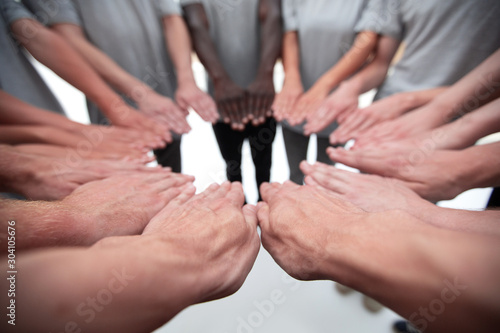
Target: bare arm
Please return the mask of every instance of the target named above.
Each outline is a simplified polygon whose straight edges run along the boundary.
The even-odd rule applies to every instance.
[[[378,39],[377,51],[374,60],[362,70],[351,78],[341,83],[338,88],[324,101],[321,107],[307,117],[307,123],[305,127],[305,133],[315,133],[324,129],[331,123],[340,117],[348,114],[357,109],[358,103],[359,95],[381,85],[385,79],[392,60],[398,49],[400,42],[390,37],[383,36]]]
[[[156,93],[153,89],[143,82],[131,75],[107,55],[89,42],[85,36],[82,28],[77,25],[66,23],[52,25],[53,29],[75,48],[75,50],[85,58],[96,72],[107,82],[125,95],[130,97],[144,114],[159,122],[168,128],[175,129],[181,132],[186,132],[190,129],[184,119],[185,115],[179,110],[171,100]]]
[[[399,118],[382,124],[367,131],[360,139],[360,144],[363,145],[370,141],[374,142],[391,141],[398,140],[416,135],[423,132],[440,126],[449,122],[455,118],[462,116],[497,98],[500,91],[500,50],[498,50],[472,71],[452,86],[423,107],[406,114]]]
[[[109,140],[132,144],[140,148],[159,148],[164,147],[164,142],[153,133],[147,132],[141,132],[131,129],[115,127],[92,125],[84,125],[70,120],[63,116],[47,110],[41,109],[20,100],[0,90],[0,123],[12,125],[25,125],[48,126],[79,135],[88,139],[92,138],[95,142],[105,140]]]
[[[367,213],[322,189],[286,183],[282,185],[263,185],[262,191],[265,202],[258,211],[259,223],[262,230],[262,243],[281,267],[294,277],[303,280],[328,279],[340,282],[364,293],[380,302],[414,323],[420,331],[439,332],[447,331],[466,332],[471,331],[488,332],[498,324],[500,294],[498,287],[500,264],[494,258],[500,254],[498,236],[494,237],[457,232],[433,227],[401,211],[391,211],[380,213]],[[297,206],[297,202],[308,203]]]
[[[190,106],[206,121],[214,123],[218,120],[218,115],[215,103],[210,96],[200,90],[196,84],[191,64],[192,49],[191,40],[185,21],[181,16],[175,15],[168,15],[163,18],[163,23],[168,50],[174,64],[176,70],[178,85],[176,93],[176,101],[183,110],[187,111]]]
[[[208,73],[214,84],[216,102],[223,121],[229,124],[235,129],[243,130],[245,117],[244,111],[246,107],[245,102],[245,93],[244,89],[233,82],[224,68],[218,57],[217,51],[211,39],[209,31],[209,22],[203,4],[197,3],[184,6],[185,18],[189,29],[193,44],[194,49]]]
[[[226,183],[220,186],[210,187],[207,192],[191,198],[194,191],[184,192],[163,209],[149,224],[154,232],[145,231],[142,236],[107,238],[88,249],[58,249],[19,255],[16,262],[22,272],[18,276],[19,284],[23,286],[16,297],[18,318],[30,318],[30,320],[17,320],[15,328],[24,331],[36,332],[61,331],[70,325],[86,331],[99,332],[137,332],[152,331],[165,323],[187,306],[228,296],[239,289],[252,267],[260,247],[255,213],[249,206],[242,211],[244,196],[240,185]],[[47,299],[42,308],[36,306],[35,299]],[[106,304],[100,302],[107,296],[112,297],[113,301]],[[8,300],[6,291],[1,297],[2,304]],[[0,324],[2,330],[8,326],[4,319]],[[5,278],[1,288],[6,290],[8,282]],[[3,260],[2,269],[7,269],[4,265],[8,260]]]
[[[305,119],[307,115],[317,110],[321,105],[324,100],[332,90],[363,66],[374,52],[376,48],[378,39],[378,34],[371,31],[362,31],[357,36],[351,48],[336,64],[320,77],[312,87],[300,98],[298,103],[295,107],[290,120],[292,124],[300,124]]]
[[[338,129],[331,134],[330,140],[331,144],[344,143],[351,139],[356,139],[360,135],[372,127],[382,122],[394,119],[405,113],[420,107],[430,102],[437,96],[445,91],[448,87],[439,87],[427,90],[408,92],[403,92],[395,94],[374,102],[368,107],[361,109],[357,109],[351,113],[339,118],[340,125]]]
[[[255,80],[251,83],[247,89],[249,94],[247,107],[248,113],[248,118],[255,126],[264,123],[266,118],[272,115],[271,107],[275,96],[275,92],[273,80],[274,66],[280,54],[283,35],[281,8],[281,0],[260,0],[259,5],[259,18],[261,29],[261,53],[259,66]]]
[[[276,97],[272,107],[276,120],[283,121],[292,109],[294,104],[303,93],[303,89],[300,72],[300,58],[297,32],[295,31],[285,32],[283,39],[282,59],[285,76],[282,90]]]
[[[18,144],[33,143],[53,144],[54,145],[71,147],[75,148],[85,138],[60,129],[47,126],[38,126],[0,125],[0,143],[14,145]]]

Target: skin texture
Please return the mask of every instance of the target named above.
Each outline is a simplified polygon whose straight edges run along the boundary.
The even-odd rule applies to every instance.
[[[226,184],[211,186],[206,192],[193,197],[194,190],[186,189],[157,214],[143,235],[137,236],[106,238],[88,249],[74,248],[60,248],[17,255],[17,264],[25,272],[18,276],[19,284],[24,286],[16,296],[18,317],[31,319],[17,321],[14,329],[33,332],[62,331],[72,321],[84,331],[101,332],[117,331],[124,332],[150,332],[162,325],[187,306],[227,296],[238,290],[252,267],[260,247],[255,208],[245,207],[242,212],[244,197],[241,184]],[[113,294],[113,301],[104,306],[98,301],[103,289]],[[44,307],[40,308],[28,300],[46,299]],[[6,333],[14,330],[3,320],[0,326]],[[2,304],[6,304],[6,294],[1,296]],[[92,307],[92,297],[99,312]],[[2,288],[7,287],[6,280],[2,284]]]
[[[481,146],[475,146],[461,151],[445,150],[428,150],[424,149],[398,150],[348,151],[341,149],[328,148],[327,153],[332,160],[358,169],[363,172],[376,174],[401,180],[405,185],[427,200],[433,201],[448,200],[469,189],[484,187],[497,186],[500,180],[497,169],[499,161],[497,152],[500,147],[500,142]]]
[[[128,106],[101,78],[85,60],[60,36],[33,19],[20,19],[11,24],[10,28],[14,37],[39,61],[51,69],[65,80],[80,90],[91,100],[96,103],[114,125],[130,128],[145,132],[151,132],[167,141],[171,141],[166,127],[156,123]]]
[[[415,149],[435,150],[454,149],[464,149],[474,145],[477,141],[486,136],[500,131],[500,114],[498,110],[500,106],[500,98],[464,116],[457,120],[434,129],[428,130],[420,134],[401,140],[376,143],[367,143],[361,146],[355,144],[352,149],[356,150],[371,149],[404,149],[408,150]]]
[[[108,141],[129,144],[131,148],[140,149],[146,148],[153,149],[165,147],[165,143],[161,138],[149,132],[140,132],[136,130],[122,128],[114,126],[88,125],[81,124],[70,120],[63,116],[47,110],[41,109],[20,100],[0,90],[0,120],[2,124],[15,125],[48,126],[83,136],[88,139],[91,138],[95,141]]]
[[[322,188],[310,186],[299,186],[289,182],[284,184],[263,184],[261,190],[265,202],[259,205],[258,215],[263,246],[289,275],[302,280],[327,279],[336,281],[366,294],[413,322],[416,327],[425,332],[441,332],[446,331],[467,332],[471,330],[479,332],[488,332],[498,324],[500,295],[498,291],[498,277],[500,273],[500,265],[494,259],[500,252],[498,237],[478,235],[433,227],[401,211],[388,211],[381,213],[368,213]],[[432,312],[437,301],[445,307],[445,311]]]
[[[190,177],[165,171],[150,173],[131,173],[113,176],[103,180],[91,182],[79,187],[69,195],[60,201],[51,202],[37,201],[32,202],[26,201],[3,200],[0,211],[4,221],[11,219],[19,222],[16,229],[18,233],[16,240],[16,249],[20,251],[42,247],[65,246],[90,246],[104,237],[140,234],[148,222],[171,200],[181,193],[183,186],[193,188]]]
[[[133,172],[152,173],[166,172],[159,168],[151,168],[138,164],[122,161],[75,159],[70,159],[62,157],[45,157],[24,153],[15,148],[1,145],[0,150],[2,158],[0,160],[1,170],[2,190],[21,194],[30,200],[56,200],[61,199],[73,192],[76,188],[86,183],[116,175]]]
[[[189,106],[199,114],[202,119],[208,122],[214,123],[218,120],[218,115],[216,105],[212,98],[197,87],[192,70],[191,57],[192,48],[190,36],[185,21],[181,16],[175,15],[170,15],[163,18],[164,32],[168,49],[176,70],[178,86],[175,96],[176,101],[179,107],[187,113]]]
[[[322,105],[328,94],[342,82],[362,67],[368,60],[370,56],[374,52],[377,45],[378,36],[375,32],[367,31],[362,31],[357,36],[349,51],[338,61],[338,63],[320,77],[316,83],[305,93],[300,97],[288,116],[289,121],[293,125],[302,123],[310,114],[314,114]],[[310,135],[311,133],[305,130],[305,135]]]
[[[285,72],[285,79],[282,91],[277,96],[272,108],[275,110],[275,116],[278,121],[282,121],[286,118],[293,126],[302,123],[308,115],[316,111],[321,105],[332,89],[336,87],[345,79],[361,67],[366,61],[377,45],[378,34],[368,31],[364,31],[359,33],[353,45],[346,55],[345,54],[339,62],[323,75],[318,80],[308,91],[304,93],[301,81],[299,66],[300,61],[299,56],[299,50],[297,32],[293,31],[285,34],[283,42],[283,61]]]
[[[321,187],[334,193],[340,198],[350,202],[368,212],[381,212],[393,210],[402,210],[421,220],[438,227],[455,230],[500,236],[500,228],[498,228],[498,220],[500,216],[500,212],[496,211],[480,212],[442,208],[421,198],[397,179],[350,172],[338,169],[332,166],[317,162],[313,166],[303,161],[300,168],[306,176],[305,181],[307,185]]]
[[[324,129],[331,123],[337,120],[341,123],[347,116],[358,108],[358,100],[360,95],[382,84],[387,74],[391,62],[398,49],[400,42],[387,36],[381,36],[378,41],[376,54],[373,60],[365,67],[351,78],[342,82],[336,90],[326,98],[321,106],[307,117],[307,123],[304,130],[308,133],[316,133]]]
[[[368,107],[360,109],[359,108],[352,112],[346,113],[344,117],[339,117],[340,124],[337,130],[330,135],[330,141],[332,144],[345,143],[351,139],[356,139],[363,133],[377,124],[396,118],[427,103],[442,92],[447,88],[436,88],[436,89],[414,92],[408,92],[396,94],[374,102]]]
[[[181,134],[189,132],[190,128],[185,119],[187,114],[176,105],[172,100],[157,93],[146,84],[131,75],[124,69],[117,65],[115,61],[88,41],[82,28],[73,24],[65,23],[52,25],[52,29],[65,39],[73,48],[91,64],[92,68],[103,77],[105,81],[130,98],[136,103],[140,111],[152,121],[154,121],[175,132]]]
[[[454,118],[463,116],[492,101],[499,97],[500,89],[500,51],[496,51],[481,64],[460,80],[429,103],[422,107],[393,120],[382,123],[372,128],[362,135],[359,139],[358,146],[362,147],[371,143],[376,144],[383,142],[399,140],[410,137],[435,128],[452,121]]]

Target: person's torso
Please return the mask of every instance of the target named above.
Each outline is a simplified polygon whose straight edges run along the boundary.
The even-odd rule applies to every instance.
[[[386,79],[377,96],[378,99],[400,92],[427,89],[440,86],[453,84],[476,67],[497,49],[500,47],[500,1],[496,0],[401,0],[398,5],[388,9],[396,13],[403,28],[403,37],[406,47],[403,57],[395,66],[393,74]]]
[[[159,93],[172,98],[176,88],[174,68],[167,51],[166,42],[162,24],[162,16],[156,0],[108,0],[104,1],[98,0],[73,0],[81,20],[87,38],[97,47],[108,55],[121,67],[129,73],[147,84]]]

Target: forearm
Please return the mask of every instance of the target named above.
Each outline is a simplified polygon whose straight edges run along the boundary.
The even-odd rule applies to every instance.
[[[500,99],[497,100],[475,111],[470,113],[459,119],[448,124],[441,126],[431,133],[433,139],[438,149],[464,149],[474,145],[477,141],[486,136],[500,131],[500,114],[498,111],[500,107]]]
[[[460,152],[464,165],[460,166],[458,175],[455,181],[458,186],[464,191],[469,189],[478,188],[496,187],[500,186],[500,142],[499,142],[489,144],[476,146],[471,147]],[[449,166],[453,168],[457,166]]]
[[[314,86],[320,86],[322,90],[328,93],[349,77],[363,66],[376,47],[378,36],[375,32],[368,31],[364,31],[359,33],[351,49],[340,59],[338,63],[322,76],[320,78]]]
[[[46,126],[30,126],[8,125],[6,126],[0,126],[0,143],[15,145],[20,144],[51,144],[59,146],[72,147],[76,147],[84,138],[66,131]]]
[[[440,111],[438,114],[442,123],[445,123],[457,117],[468,113],[498,97],[500,86],[500,49],[492,55],[472,71],[442,94],[434,99],[432,103],[435,108]]]
[[[439,207],[428,202],[428,207],[413,214],[415,216],[420,219],[437,227],[465,232],[496,236],[500,236],[500,211],[471,211],[445,208]]]
[[[216,50],[210,36],[208,19],[204,8],[202,4],[192,4],[183,7],[187,24],[192,38],[194,49],[203,65],[214,82],[226,80],[231,80],[220,61]]]
[[[391,62],[399,46],[400,42],[389,37],[383,36],[378,40],[377,51],[374,60],[353,77],[341,83],[357,94],[360,95],[370,90],[380,86],[384,81]]]
[[[298,40],[297,32],[294,31],[284,33],[283,40],[282,59],[284,72],[285,76],[284,83],[284,88],[288,85],[298,85],[302,86],[300,70],[300,60]]]
[[[16,325],[19,330],[33,332],[64,331],[68,324],[74,322],[76,326],[84,331],[99,332],[139,332],[152,331],[165,323],[183,309],[196,301],[192,294],[196,287],[197,271],[187,271],[186,258],[163,242],[147,237],[133,237],[111,238],[88,249],[67,249],[51,250],[23,255],[18,260],[18,266],[23,273],[18,275],[20,288],[17,297],[19,318],[30,318],[30,320],[19,320]],[[45,299],[43,308],[36,306],[35,299]],[[107,296],[112,298],[113,302],[107,302]]]
[[[51,27],[78,51],[92,67],[106,82],[125,95],[130,97],[136,102],[144,95],[151,92],[153,90],[144,83],[130,74],[122,68],[112,59],[107,55],[88,41],[85,36],[81,28],[72,24],[58,24]]]
[[[22,19],[13,23],[12,28],[15,36],[22,36],[17,38],[36,59],[51,69],[57,74],[81,91],[91,100],[96,103],[105,114],[111,119],[119,119],[125,104],[118,95],[113,92],[85,60],[67,43],[59,36],[55,33],[44,27],[39,23],[30,19]],[[31,31],[35,34],[36,38],[30,38],[23,36],[27,31]]]
[[[73,131],[84,126],[75,122],[74,122],[63,116],[46,110],[41,109],[20,100],[0,90],[0,122],[4,124],[21,125],[40,125],[44,126],[47,125],[69,131]]]
[[[281,51],[281,45],[283,38],[283,34],[281,10],[281,1],[277,0],[260,0],[259,7],[259,17],[261,28],[261,54],[257,77],[268,78],[272,78],[274,67]]]
[[[29,157],[23,154],[20,154],[18,150],[10,146],[0,144],[0,191],[18,193],[22,193],[22,185],[34,177],[33,173],[29,171],[28,167],[32,161]]]
[[[404,111],[404,113],[423,106],[432,101],[436,97],[447,90],[450,87],[439,87],[436,88],[425,90],[409,92],[405,92],[399,93],[393,96],[397,97],[399,103]]]
[[[195,84],[195,81],[192,69],[191,58],[191,52],[192,48],[190,35],[185,22],[182,17],[175,15],[170,15],[163,18],[163,22],[167,47],[168,45],[168,50],[176,71],[178,84],[179,86]]]
[[[16,221],[16,250],[21,251],[29,249],[44,247],[86,245],[91,237],[89,236],[90,230],[84,225],[79,224],[76,215],[59,202],[29,201],[5,200],[0,200],[0,215],[3,222],[12,221]],[[0,252],[5,253],[6,248],[2,248]],[[8,229],[5,225],[4,230]]]
[[[371,215],[364,225],[359,225],[351,239],[333,261],[341,266],[339,272],[349,272],[341,275],[339,281],[372,297],[414,323],[421,331],[436,332],[448,331],[461,332],[475,331],[480,332],[488,332],[490,328],[498,324],[498,317],[489,314],[498,312],[497,304],[500,298],[497,279],[500,272],[500,266],[494,258],[500,254],[497,239],[435,228],[427,225],[402,212],[385,212]],[[433,307],[436,300],[445,307],[447,311],[440,311],[437,315]],[[351,244],[357,244],[355,249],[350,249]]]

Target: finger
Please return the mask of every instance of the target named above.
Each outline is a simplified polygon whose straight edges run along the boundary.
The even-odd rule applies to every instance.
[[[321,185],[314,180],[314,178],[308,175],[307,175],[304,180],[305,184],[309,186],[311,186],[320,187]]]
[[[232,98],[230,102],[228,104],[229,110],[229,114],[231,121],[231,125],[235,131],[240,129],[241,121],[239,113],[238,102],[237,98]]]
[[[226,196],[235,207],[239,208],[243,206],[245,199],[243,188],[241,183],[237,182],[230,184],[230,188],[226,195]]]
[[[219,105],[219,110],[221,113],[222,119],[225,124],[229,124],[231,123],[231,119],[229,113],[227,102],[223,101],[221,102],[219,102],[218,107]]]
[[[246,92],[245,95],[241,97],[238,101],[238,107],[241,121],[242,125],[246,125],[247,124],[249,120],[248,117],[248,113],[249,113],[247,109]]]
[[[170,177],[160,181],[159,181],[155,184],[155,188],[160,192],[167,190],[174,187],[180,187],[185,184],[190,182],[187,178],[181,177],[176,177],[172,178]]]
[[[307,161],[302,161],[299,165],[300,170],[306,175],[307,175],[314,171],[314,166],[310,165]]]
[[[263,201],[268,202],[274,198],[279,189],[279,184],[276,183],[272,184],[267,183],[263,183],[260,187],[260,192],[262,196],[263,200]]]
[[[263,233],[268,231],[270,228],[270,222],[269,215],[270,209],[268,204],[264,202],[259,202],[256,208],[257,208],[257,215],[258,225],[260,226]]]
[[[177,197],[182,193],[182,191],[180,187],[171,187],[166,190],[160,193],[160,198],[162,198],[163,199],[165,204],[166,204],[170,202]]]
[[[256,228],[258,224],[257,211],[257,207],[252,205],[251,205],[246,204],[242,209],[243,213],[246,223],[252,227],[252,229]]]
[[[214,183],[210,185],[210,186],[197,196],[200,199],[204,199],[213,196],[220,187],[220,185],[216,183]]]
[[[180,206],[184,204],[194,197],[196,190],[195,186],[190,183],[188,183],[181,187],[180,186],[181,193],[172,200],[169,205],[173,207]]]
[[[258,94],[253,94],[252,97],[252,107],[251,111],[253,116],[252,124],[255,126],[258,126],[259,122],[261,102],[260,96],[256,95]]]

